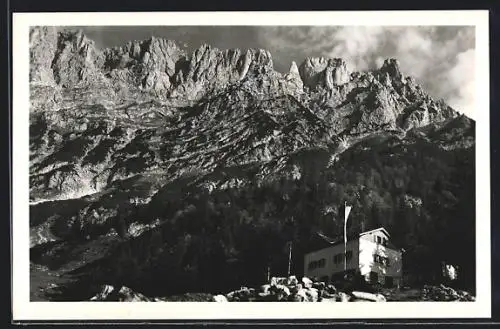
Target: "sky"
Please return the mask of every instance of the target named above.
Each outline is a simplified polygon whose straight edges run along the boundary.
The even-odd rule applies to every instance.
[[[400,27],[368,26],[104,26],[78,27],[101,48],[119,46],[129,41],[146,39],[152,36],[175,40],[190,52],[205,43],[221,49],[242,48],[263,48],[271,52],[275,69],[281,72],[287,72],[293,60],[299,65],[306,57],[321,56],[344,59],[352,70],[357,71],[378,68],[385,58],[398,58],[403,74],[413,76],[429,94],[437,98],[443,98],[450,106],[472,118],[475,117],[474,99],[475,87],[474,71],[475,61],[475,28],[471,26],[404,26]]]

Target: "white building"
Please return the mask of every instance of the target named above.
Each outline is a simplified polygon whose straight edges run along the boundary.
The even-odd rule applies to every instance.
[[[323,246],[315,250],[304,255],[304,275],[308,277],[315,277],[324,281],[334,281],[339,277],[343,276],[345,267],[349,273],[354,273],[358,271],[367,281],[375,283],[376,282],[386,286],[400,286],[402,277],[402,251],[390,243],[390,234],[383,228],[377,229],[365,232],[353,237],[349,237],[347,242],[346,255],[344,257],[344,240],[341,238],[337,240],[333,240],[323,235],[318,233],[318,236],[322,242]],[[344,258],[345,257],[347,261],[344,268]]]

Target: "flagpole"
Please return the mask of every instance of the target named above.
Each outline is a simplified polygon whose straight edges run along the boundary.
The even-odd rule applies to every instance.
[[[288,270],[288,277],[290,276],[291,268],[291,261],[292,245],[292,241],[290,241],[289,246],[289,255]]]
[[[346,229],[347,219],[347,212],[346,214],[347,208],[347,204],[345,201],[344,214],[345,217],[344,222],[344,273],[346,272],[347,268],[346,250],[347,242],[347,233]]]

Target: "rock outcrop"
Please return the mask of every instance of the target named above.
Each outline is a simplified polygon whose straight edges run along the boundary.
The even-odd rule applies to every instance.
[[[291,65],[290,69],[288,73],[284,75],[283,80],[284,78],[284,85],[285,85],[284,89],[286,93],[294,95],[295,94],[299,94],[303,92],[303,82],[298,69],[297,64],[293,61]]]
[[[58,33],[55,27],[45,27],[35,27],[30,30],[30,82],[35,84],[50,85],[55,85],[53,70],[52,69],[52,62],[55,57],[56,52],[58,48]]]
[[[350,73],[344,60],[337,58],[332,59],[321,57],[314,57],[312,58],[308,58],[300,65],[300,75],[305,86],[309,87],[310,89],[325,88],[331,90],[336,87],[346,84],[350,81]]]
[[[272,71],[273,66],[271,56],[269,51],[250,49],[243,53],[239,49],[225,50],[223,51],[208,45],[204,45],[193,52],[193,54],[179,62],[179,68],[174,79],[177,83],[172,89],[170,96],[177,98],[185,98],[191,100],[197,100],[209,93],[214,92],[223,88],[228,85],[237,83],[251,77]]]
[[[155,96],[162,98],[171,89],[176,71],[177,62],[187,54],[173,41],[153,37],[147,40],[130,42],[124,46],[104,50],[104,56],[105,58],[103,70],[109,77],[116,89],[131,92],[139,90],[148,92],[152,92]]]
[[[134,291],[127,287],[123,286],[117,289],[113,286],[109,285],[105,285],[101,287],[101,291],[91,298],[90,301],[104,301],[127,302],[150,302],[154,301],[154,300]]]
[[[97,85],[105,81],[101,69],[103,60],[102,53],[96,49],[94,42],[86,37],[81,31],[76,32],[66,31],[58,32],[57,49],[52,60],[52,68],[54,75],[54,79],[56,83],[64,88],[71,88],[78,87],[82,85]]]

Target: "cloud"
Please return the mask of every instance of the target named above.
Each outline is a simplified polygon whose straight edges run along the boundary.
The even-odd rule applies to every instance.
[[[474,27],[434,26],[411,26],[393,27],[371,26],[335,26],[301,27],[294,26],[290,27],[264,27],[258,28],[261,43],[273,53],[273,58],[278,69],[288,68],[291,60],[300,62],[306,57],[324,56],[344,58],[352,70],[368,70],[380,67],[385,58],[393,57],[399,60],[403,73],[413,76],[433,97],[442,98],[457,110],[471,117],[475,117],[474,100],[474,36],[475,32]]]
[[[366,70],[373,64],[374,54],[383,46],[384,40],[384,32],[383,28],[377,27],[346,27],[338,29],[332,36],[331,41],[333,47],[327,55],[330,57],[339,57],[348,59],[352,70]]]
[[[456,56],[455,65],[448,71],[444,72],[442,79],[445,91],[447,94],[448,103],[453,107],[462,110],[466,115],[473,116],[475,109],[475,74],[474,76],[475,52],[474,48],[461,53]]]

